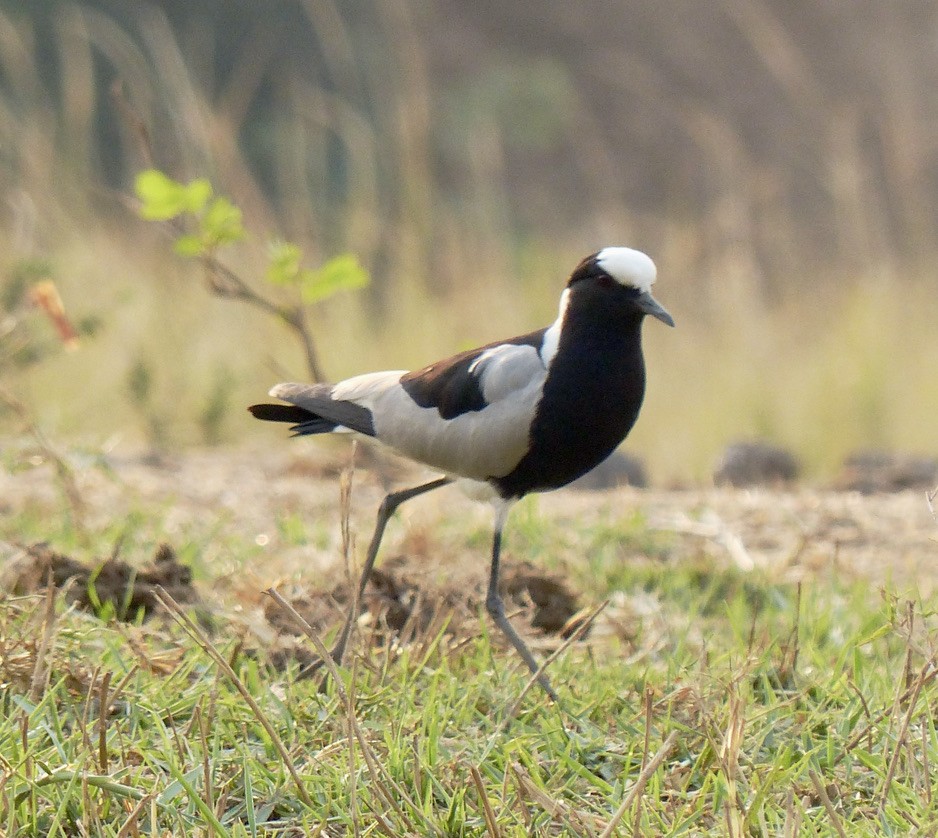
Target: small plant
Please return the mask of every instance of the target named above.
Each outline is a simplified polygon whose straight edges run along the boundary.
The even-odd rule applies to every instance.
[[[309,324],[309,307],[343,291],[361,289],[369,283],[368,274],[352,253],[339,255],[317,268],[304,267],[302,250],[291,242],[275,241],[269,245],[269,262],[264,278],[269,285],[287,289],[293,296],[292,303],[282,303],[274,297],[259,293],[239,275],[218,260],[220,248],[247,238],[240,209],[224,196],[216,196],[210,182],[201,178],[184,184],[153,168],[138,173],[134,188],[140,203],[139,211],[142,218],[171,224],[177,234],[174,243],[175,252],[185,257],[197,259],[204,266],[209,289],[220,296],[241,300],[276,316],[294,330],[303,345],[310,374],[315,382],[324,379]]]
[[[96,317],[88,317],[74,326],[68,317],[53,277],[53,266],[44,260],[24,259],[15,262],[0,280],[0,375],[33,366],[63,348],[70,351],[78,348],[80,335],[92,335],[101,325]],[[52,326],[57,339],[50,339],[48,326],[43,324],[42,314]]]
[[[87,317],[74,326],[68,316],[53,277],[52,265],[43,260],[20,259],[0,279],[0,420],[7,414],[12,415],[32,438],[45,459],[53,464],[60,485],[68,501],[76,528],[83,532],[84,504],[70,464],[50,443],[34,418],[31,410],[5,381],[7,377],[31,367],[51,356],[62,347],[70,351],[78,348],[80,335],[92,335],[98,330],[101,321],[95,316]],[[39,314],[44,315],[55,331],[57,340],[51,340]]]
[[[225,435],[224,430],[224,420],[229,411],[231,399],[235,385],[235,378],[228,367],[221,366],[216,369],[203,407],[198,418],[203,441],[208,445],[216,445],[223,441]]]
[[[151,447],[154,454],[165,451],[168,439],[168,423],[166,415],[155,403],[153,398],[154,380],[152,365],[144,359],[138,357],[128,370],[125,382],[126,389],[132,405],[138,410],[144,421]]]

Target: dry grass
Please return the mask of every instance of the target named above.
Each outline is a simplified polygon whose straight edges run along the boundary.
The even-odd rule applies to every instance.
[[[18,473],[3,472],[2,540],[45,538],[78,556],[108,555],[119,531],[124,556],[140,555],[157,535],[172,539],[181,558],[194,566],[204,608],[198,625],[174,606],[181,628],[164,617],[128,626],[84,614],[47,595],[0,600],[0,698],[7,710],[0,728],[0,818],[9,835],[130,835],[154,829],[180,835],[409,834],[510,835],[728,835],[928,833],[935,828],[931,771],[938,748],[929,708],[936,698],[938,627],[928,605],[935,524],[925,499],[909,493],[877,498],[810,492],[618,492],[605,495],[554,494],[518,508],[508,530],[508,558],[530,560],[568,578],[588,603],[611,598],[587,637],[566,648],[550,666],[569,715],[560,714],[536,691],[523,696],[527,674],[479,620],[417,622],[391,643],[362,624],[353,663],[322,695],[296,668],[308,658],[294,642],[296,665],[263,615],[262,589],[286,581],[324,586],[344,576],[335,462],[283,455],[259,464],[249,451],[180,456],[170,469],[127,460],[77,469],[88,510],[89,547],[56,511],[63,509],[49,466],[25,462]],[[456,495],[416,504],[390,532],[384,565],[394,555],[461,590],[484,572],[488,519]],[[362,475],[351,508],[352,541],[366,537],[379,489]],[[526,631],[543,657],[561,643]]]

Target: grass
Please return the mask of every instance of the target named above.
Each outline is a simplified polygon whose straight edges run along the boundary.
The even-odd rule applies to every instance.
[[[938,764],[938,737],[931,710],[938,699],[935,615],[857,579],[810,577],[799,588],[760,571],[745,573],[698,560],[674,561],[667,537],[647,529],[641,518],[553,528],[530,506],[520,510],[510,548],[516,558],[539,559],[542,552],[591,557],[572,573],[591,601],[612,600],[590,640],[567,649],[549,670],[566,704],[562,714],[537,691],[527,693],[515,718],[506,718],[528,677],[482,619],[478,636],[449,640],[439,623],[411,645],[369,648],[323,693],[292,664],[278,668],[246,633],[236,602],[219,608],[204,627],[167,616],[142,624],[119,624],[66,608],[60,596],[7,597],[0,602],[0,829],[11,835],[73,836],[438,835],[452,836],[601,835],[926,835],[938,830],[932,765]],[[252,545],[231,542],[232,562],[253,562]],[[134,527],[157,528],[160,511],[139,510]],[[107,555],[114,533],[91,535],[91,551]],[[479,539],[470,522],[461,531],[465,545]],[[17,520],[6,520],[4,530],[17,532]]]

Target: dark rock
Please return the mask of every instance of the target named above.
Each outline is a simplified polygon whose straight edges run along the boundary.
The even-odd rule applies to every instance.
[[[794,482],[799,474],[798,462],[792,453],[786,449],[759,441],[732,443],[726,448],[715,469],[713,477],[715,485],[727,485],[735,487],[768,486],[778,486]]]
[[[881,492],[894,492],[910,489],[926,490],[933,489],[938,483],[938,459],[932,457],[900,454],[883,450],[872,449],[854,452],[847,456],[840,473],[835,480],[832,487],[844,491],[856,491],[866,494]]]
[[[625,486],[631,486],[637,488],[648,488],[648,478],[644,464],[640,458],[620,451],[616,451],[590,471],[569,485],[568,488],[585,491],[607,490]]]

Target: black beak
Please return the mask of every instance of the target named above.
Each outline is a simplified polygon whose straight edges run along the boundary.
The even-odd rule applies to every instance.
[[[638,297],[636,301],[638,308],[646,314],[653,316],[669,326],[674,327],[675,323],[671,315],[647,292],[643,292]]]

